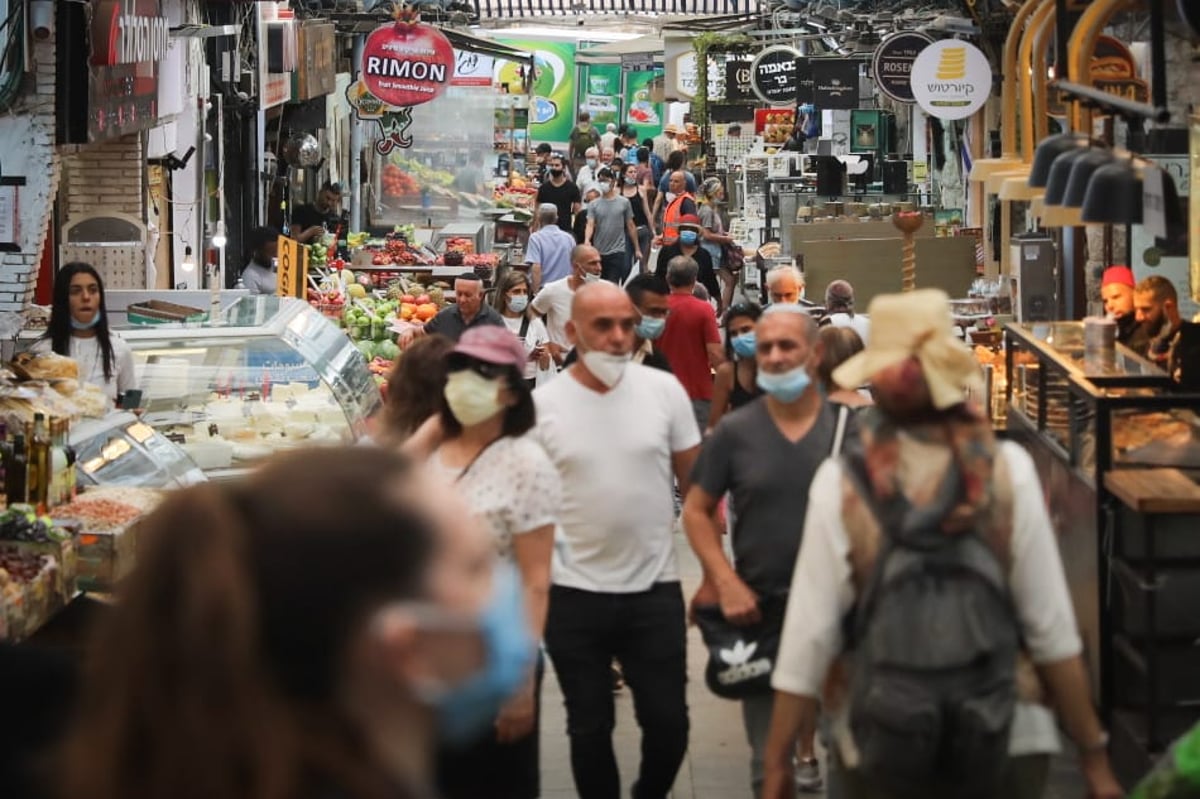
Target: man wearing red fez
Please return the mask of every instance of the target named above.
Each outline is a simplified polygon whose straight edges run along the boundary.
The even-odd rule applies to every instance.
[[[1118,327],[1117,340],[1137,352],[1145,354],[1149,346],[1150,337],[1144,327],[1137,321],[1134,302],[1135,282],[1132,270],[1128,266],[1115,265],[1108,268],[1103,272],[1101,294],[1106,314],[1116,320]]]

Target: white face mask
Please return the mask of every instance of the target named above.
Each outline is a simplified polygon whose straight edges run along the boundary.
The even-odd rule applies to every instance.
[[[610,190],[612,188],[612,184],[609,182],[601,182],[597,185],[602,194],[607,194]]]
[[[585,367],[602,383],[609,388],[615,386],[621,379],[625,370],[632,358],[632,354],[616,355],[600,351],[589,351],[582,354],[580,358]]]
[[[505,409],[499,398],[503,378],[487,379],[469,368],[449,373],[444,390],[444,396],[453,415],[465,428],[481,423]]]
[[[594,273],[586,271],[582,271],[581,276],[584,283],[595,283],[602,279],[600,273]]]

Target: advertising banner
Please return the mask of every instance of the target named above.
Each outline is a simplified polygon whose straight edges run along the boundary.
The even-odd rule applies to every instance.
[[[518,39],[500,38],[500,42],[534,53],[535,71],[530,107],[530,136],[532,140],[565,143],[576,122],[576,104],[577,88],[575,58],[576,46],[575,41],[559,41],[539,39]],[[511,83],[516,80],[521,66],[512,62],[503,62],[500,71],[500,83]]]
[[[636,128],[638,142],[646,138],[656,136],[662,131],[663,125],[664,105],[660,102],[656,103],[652,100],[654,83],[663,81],[663,70],[657,69],[652,71],[626,72],[625,101],[625,121]]]
[[[592,122],[602,133],[608,123],[620,125],[621,120],[622,102],[621,85],[622,71],[620,66],[615,64],[595,64],[587,66],[584,77],[585,105],[591,115]]]
[[[725,81],[725,102],[738,104],[757,102],[753,87],[751,64],[751,59],[734,59],[726,62]]]
[[[767,48],[756,55],[751,65],[751,76],[753,92],[764,102],[773,105],[795,105],[798,97],[798,80],[797,61],[801,55],[793,48],[785,46],[774,46]]]

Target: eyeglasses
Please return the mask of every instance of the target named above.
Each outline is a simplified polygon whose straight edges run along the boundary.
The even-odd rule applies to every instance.
[[[505,376],[507,372],[507,367],[503,365],[490,363],[466,356],[452,357],[448,364],[448,372],[452,373],[470,369],[486,379],[492,380]]]

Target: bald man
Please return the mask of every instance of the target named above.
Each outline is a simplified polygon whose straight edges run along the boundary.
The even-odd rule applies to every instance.
[[[566,331],[580,358],[559,378],[534,391],[539,423],[533,432],[558,469],[562,482],[561,536],[554,552],[551,594],[545,641],[565,696],[573,775],[580,799],[619,799],[620,783],[612,743],[615,716],[610,666],[614,658],[621,663],[643,734],[642,760],[632,796],[644,799],[666,799],[687,748],[685,610],[673,544],[673,477],[685,493],[701,439],[688,398],[679,382],[668,373],[631,362],[638,314],[627,294],[615,285],[597,282],[576,290]]]

